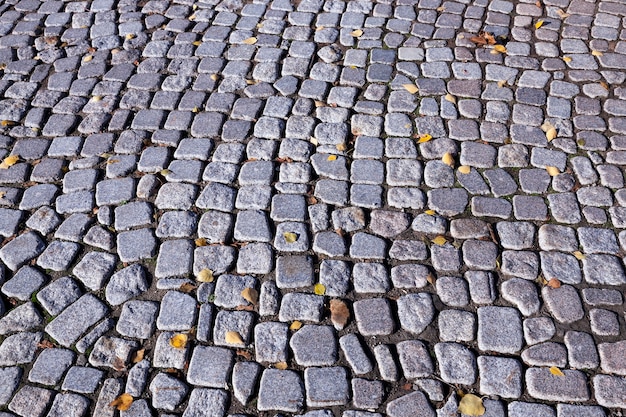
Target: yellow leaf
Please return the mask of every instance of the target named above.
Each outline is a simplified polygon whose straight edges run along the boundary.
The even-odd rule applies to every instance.
[[[293,321],[290,326],[289,329],[293,331],[300,329],[302,327],[302,323],[301,322],[296,320],[297,321]]]
[[[429,141],[432,139],[432,135],[428,134],[421,134],[417,142],[420,143],[424,143]]]
[[[326,288],[323,284],[319,283],[316,283],[314,287],[314,293],[317,295],[324,295],[326,290]]]
[[[450,166],[454,166],[455,160],[454,162],[454,158],[450,153],[446,152],[443,156],[442,158],[442,162],[447,165]]]
[[[506,53],[507,51],[506,47],[502,45],[494,45],[493,49],[491,50],[491,54],[493,54]]]
[[[473,394],[465,394],[461,399],[459,404],[458,411],[463,414],[470,416],[481,416],[485,413],[485,409],[481,398]]]
[[[185,348],[186,345],[188,340],[188,336],[182,333],[178,333],[176,334],[170,338],[169,343],[171,346],[177,349],[181,349]]]
[[[554,127],[549,121],[545,121],[540,127],[541,128],[543,132],[549,132],[547,131]]]
[[[253,85],[257,83],[257,81],[255,80],[251,80],[247,79],[245,80],[248,85]]]
[[[600,51],[594,50],[590,53],[594,56],[598,56],[596,57],[603,56],[603,53]]]
[[[444,6],[441,6],[436,9],[436,10],[440,12],[444,12],[446,10]]]
[[[507,81],[505,80],[499,80],[497,84],[499,88],[501,88],[505,86],[506,84],[507,86]]]
[[[246,300],[253,305],[257,303],[258,299],[258,293],[256,289],[248,287],[241,291],[241,296]]]
[[[552,127],[546,132],[546,137],[548,141],[551,141],[557,137],[557,132],[556,128]]]
[[[441,246],[445,244],[447,241],[447,239],[443,236],[440,235],[436,237],[431,241],[437,245]]]
[[[586,257],[582,252],[578,251],[574,251],[573,254],[578,260],[582,260],[586,258]]]
[[[210,76],[211,80],[216,81],[218,80],[218,75],[216,74],[211,74]]]
[[[258,42],[256,37],[251,37],[244,40],[243,41],[244,44],[252,45]]]
[[[544,20],[538,20],[535,24],[535,28],[538,29],[543,26],[544,22]]]
[[[16,164],[19,160],[19,155],[13,155],[6,157],[0,164],[0,169],[7,169],[12,166]]]
[[[310,142],[315,146],[319,145],[318,144],[318,140],[316,138],[312,137],[310,137]]]
[[[202,44],[202,42],[200,41],[195,41],[191,43],[195,46],[198,46]]]
[[[458,168],[458,171],[463,174],[469,174],[471,171],[471,167],[466,165],[463,165]]]
[[[572,60],[572,58],[567,56],[565,56],[562,58],[564,62],[571,62]]]
[[[425,210],[424,213],[428,215],[431,215],[432,216],[436,214],[435,210],[429,209],[430,210]]]
[[[561,377],[565,376],[563,372],[557,367],[555,366],[553,366],[548,369],[550,369],[550,373],[553,375]]]
[[[337,156],[335,155],[329,155],[327,159],[329,161],[333,161],[337,160]]]
[[[549,175],[552,176],[556,176],[560,174],[560,172],[557,167],[551,166],[547,166],[546,169]]]
[[[297,241],[298,239],[298,237],[296,233],[290,232],[287,232],[283,233],[284,238],[287,243],[293,243]]]
[[[6,192],[4,191],[0,191],[0,199],[3,199],[6,194]]]
[[[160,173],[162,176],[166,176],[172,173],[172,171],[168,169],[162,169],[160,172]]]
[[[199,109],[196,105],[191,111],[194,113],[198,113],[199,111]]]
[[[361,29],[357,29],[353,31],[352,30],[351,35],[354,37],[359,37],[363,35],[363,31]]]
[[[0,123],[0,125],[4,127],[8,126],[12,126],[16,124],[14,121],[6,120],[2,120]]]
[[[83,60],[85,62],[90,62],[93,58],[93,56],[92,55],[88,55],[84,57]]]
[[[204,269],[203,269],[197,274],[196,279],[197,281],[209,283],[214,281],[213,271],[210,269],[206,268]]]
[[[456,104],[456,99],[452,94],[448,93],[449,94],[446,94],[444,98],[448,101],[454,104]]]
[[[137,363],[143,360],[145,353],[145,349],[139,349],[134,355],[132,359],[132,361],[133,363]]]
[[[110,159],[106,161],[107,164],[111,164],[118,163],[121,161],[118,159]]]
[[[110,403],[109,406],[118,408],[116,409],[120,411],[125,411],[129,409],[133,402],[133,398],[130,394],[126,393],[123,393]]]
[[[102,96],[95,95],[97,96],[92,96],[91,101],[93,102],[97,102],[101,101],[102,97]]]
[[[135,38],[135,35],[130,33],[126,35],[125,38],[125,39],[129,40]]]
[[[206,246],[207,244],[207,240],[204,238],[199,238],[195,239],[195,245],[199,247]]]
[[[555,10],[557,14],[561,19],[565,19],[571,15],[565,12],[561,9],[560,8]]]
[[[414,94],[418,92],[418,87],[414,84],[403,84],[403,86],[409,93]]]
[[[336,145],[336,149],[339,151],[345,151],[347,149],[347,145],[346,147],[345,143],[341,143]]]
[[[228,331],[227,333],[226,331],[225,339],[226,343],[231,344],[244,344],[244,342],[242,338],[238,332],[234,331]]]
[[[274,367],[277,369],[282,370],[286,370],[288,368],[288,364],[285,362],[279,362],[274,365]]]

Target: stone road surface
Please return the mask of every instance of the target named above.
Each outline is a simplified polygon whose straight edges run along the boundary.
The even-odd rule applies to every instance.
[[[626,411],[625,255],[626,251],[626,2],[622,0],[196,0],[2,0],[0,12],[0,417],[274,416],[343,417],[455,417],[464,393],[481,396],[487,417],[619,417]],[[123,393],[134,402],[119,412],[110,403]]]

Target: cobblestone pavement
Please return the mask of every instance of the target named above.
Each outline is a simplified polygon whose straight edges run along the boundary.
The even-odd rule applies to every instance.
[[[149,416],[302,415],[313,417],[453,417],[475,395],[482,398],[484,417],[619,417],[626,409],[625,253],[626,249],[626,3],[622,0],[298,0],[150,0],[0,1],[0,281],[0,417]]]

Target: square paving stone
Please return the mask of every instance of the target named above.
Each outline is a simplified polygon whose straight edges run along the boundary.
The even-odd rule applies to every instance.
[[[95,392],[104,374],[104,372],[98,369],[80,366],[73,366],[68,371],[61,387],[62,390],[67,390],[87,394]]]
[[[261,377],[257,405],[259,411],[269,411],[274,410],[295,413],[300,411],[304,405],[304,387],[301,378],[296,372],[288,370],[265,369]]]
[[[360,334],[364,336],[369,336],[388,335],[394,332],[396,326],[389,303],[386,299],[380,298],[373,298],[356,301],[353,305],[354,312],[357,325]]]
[[[195,346],[189,365],[187,381],[195,386],[202,386],[206,387],[227,389],[234,361],[234,352],[229,349],[206,346]]]
[[[264,322],[256,325],[254,329],[255,348],[256,362],[266,362],[275,363],[287,361],[288,326],[286,323],[270,322]]]
[[[566,375],[563,377],[555,377],[548,368],[528,368],[526,372],[525,378],[528,391],[531,396],[538,399],[552,401],[564,401],[579,402],[588,401],[590,397],[589,391],[587,385],[588,381],[586,376],[583,372],[575,370],[567,370],[561,371]]]
[[[369,410],[370,409],[377,409],[383,401],[384,389],[381,381],[374,381],[358,378],[354,378],[351,382],[353,397],[353,404],[356,408]]]
[[[254,320],[254,315],[251,313],[243,311],[225,311],[223,310],[218,312],[215,318],[215,325],[213,331],[213,340],[215,345],[231,347],[244,347],[248,345],[251,337]],[[244,343],[230,343],[226,341],[226,334],[231,331],[238,333]]]
[[[517,309],[506,307],[480,307],[478,310],[478,347],[483,351],[494,351],[502,353],[515,353],[522,349],[523,342],[522,323]]]
[[[12,397],[14,392],[17,388],[21,378],[22,374],[22,369],[18,367],[8,367],[0,370],[0,405],[6,405]]]
[[[0,249],[0,258],[9,269],[15,272],[18,268],[31,259],[41,254],[45,248],[45,244],[37,234],[33,232],[30,232],[23,234],[12,240]]]
[[[169,240],[162,243],[160,248],[154,275],[158,278],[163,278],[181,276],[185,276],[190,273],[192,268],[193,244],[190,240],[177,239],[175,240]]]
[[[287,322],[296,320],[318,322],[321,320],[324,297],[311,294],[298,293],[294,292],[285,294],[280,305],[279,320],[283,322]]]
[[[185,365],[188,349],[189,351],[189,345],[187,345],[183,348],[176,348],[170,345],[171,338],[177,334],[174,332],[163,332],[158,337],[154,349],[153,366],[157,368],[168,368],[183,369]]]
[[[104,317],[109,309],[97,298],[90,294],[86,294],[69,306],[46,326],[45,331],[55,340],[63,346],[68,347],[77,341],[80,336],[90,327]]]
[[[37,300],[45,309],[50,315],[55,316],[57,315],[81,296],[82,292],[77,283],[71,278],[67,276],[56,279],[37,293]]]
[[[120,233],[117,236],[117,251],[121,261],[124,262],[132,262],[153,257],[156,250],[156,240],[153,231],[150,229],[139,229]]]
[[[175,291],[168,291],[163,297],[160,308],[160,312],[157,321],[157,327],[159,330],[182,331],[191,329],[195,322],[196,316],[196,302],[190,295]]]
[[[199,273],[204,269],[210,269],[215,276],[229,271],[233,265],[237,256],[237,251],[234,247],[219,245],[215,245],[213,246],[209,246],[197,247],[194,252],[193,273],[197,275]],[[242,256],[241,254],[249,245],[241,249],[240,252],[239,259],[241,260]],[[172,251],[172,256],[175,254]]]
[[[155,327],[155,322],[159,306],[156,302],[132,300],[127,302],[123,305],[121,313],[117,323],[116,329],[121,335],[133,338],[143,339],[147,339],[153,334]]]
[[[348,402],[350,395],[346,370],[341,367],[329,367],[327,368],[306,368],[304,374],[304,379],[308,405],[314,407],[326,407],[336,405],[343,405]]]
[[[105,296],[108,303],[112,305],[119,305],[130,299],[139,295],[148,289],[149,286],[147,281],[145,269],[140,264],[133,264],[115,273],[111,278],[106,287]]]
[[[290,341],[290,345],[297,363],[303,366],[326,366],[333,365],[337,360],[337,338],[334,329],[330,326],[305,325],[292,336]]]
[[[226,275],[221,275],[217,280],[214,293],[214,304],[219,307],[230,309],[234,309],[240,306],[245,306],[249,304],[247,300],[242,296],[242,292],[246,289],[252,289],[254,290],[257,285],[257,281],[255,278],[248,276]]]
[[[24,301],[30,299],[31,295],[39,289],[47,281],[47,277],[37,269],[30,266],[24,266],[17,271],[12,278],[5,282],[2,286],[2,293],[8,297],[12,297]]]
[[[190,395],[187,407],[181,417],[193,417],[199,415],[206,414],[210,416],[220,416],[225,415],[228,402],[228,393],[225,391],[216,389],[200,388],[194,388]]]
[[[53,391],[33,386],[25,385],[18,391],[9,404],[9,410],[21,416],[28,416],[39,417],[43,416],[54,394]]]
[[[520,398],[522,391],[522,368],[520,362],[515,359],[487,356],[481,356],[477,359],[480,378],[480,392],[485,395],[496,395],[505,398]]]
[[[386,293],[390,288],[389,274],[386,268],[383,264],[375,263],[355,263],[352,275],[354,288],[357,293]]]
[[[85,286],[93,291],[96,291],[102,288],[113,272],[117,263],[117,256],[104,252],[97,252],[93,251],[86,254],[77,265],[73,268],[72,272]]]
[[[133,202],[115,207],[115,229],[119,231],[129,230],[134,227],[141,226],[150,225],[152,222],[153,209],[151,204],[146,202]]]

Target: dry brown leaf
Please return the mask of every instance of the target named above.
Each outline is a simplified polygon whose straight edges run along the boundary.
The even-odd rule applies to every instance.
[[[218,76],[218,75],[214,73],[215,74],[211,74],[210,77],[210,79],[214,81],[217,81],[219,77]]]
[[[561,284],[559,280],[555,278],[551,278],[548,282],[547,285],[548,287],[553,288],[558,288],[562,285]]]
[[[225,339],[226,343],[231,344],[244,344],[244,342],[242,338],[238,332],[234,331],[227,331],[225,335]]]
[[[43,340],[43,341],[37,344],[37,348],[44,349],[50,348],[54,348],[54,344],[48,340],[46,339]]]
[[[244,40],[243,39],[243,43],[248,45],[252,45],[257,43],[257,38],[255,37],[250,37]]]
[[[145,349],[139,349],[133,356],[132,361],[133,363],[137,363],[143,360],[145,353]]]
[[[125,369],[125,362],[122,358],[116,357],[115,357],[112,363],[112,365],[113,369],[117,371],[121,371]]]
[[[241,295],[245,300],[254,305],[256,305],[257,304],[259,295],[257,290],[253,288],[246,287],[245,289],[241,291]]]
[[[565,376],[563,372],[557,367],[555,366],[553,366],[549,368],[551,374],[559,377],[563,377]]]
[[[434,286],[435,284],[435,277],[430,273],[429,273],[426,278],[427,282]]]
[[[178,290],[185,293],[188,293],[196,289],[197,287],[191,283],[189,282],[185,282],[180,286]]]
[[[175,334],[170,338],[169,343],[172,347],[179,349],[183,349],[186,345],[188,340],[188,336],[186,334],[180,333],[176,333],[178,334]]]
[[[206,246],[208,245],[206,238],[198,238],[196,239],[195,240],[195,245],[199,247]]]
[[[481,416],[485,413],[485,409],[481,398],[473,394],[464,394],[459,403],[458,411],[463,414],[470,416]]]
[[[474,43],[481,46],[486,45],[487,45],[488,42],[487,41],[484,37],[478,36],[474,36],[469,38],[469,40]]]
[[[12,166],[16,164],[19,160],[20,159],[19,155],[13,155],[6,157],[0,164],[0,169],[7,169]]]
[[[93,56],[92,55],[88,55],[84,57],[83,60],[85,62],[90,62],[93,58]]]
[[[609,86],[606,82],[602,81],[601,80],[600,84],[604,89],[608,91],[609,90]]]
[[[214,281],[214,277],[213,272],[211,269],[205,268],[206,269],[202,269],[198,274],[197,273],[196,280],[200,282],[205,282],[209,283]]]
[[[350,313],[348,308],[346,304],[342,300],[336,299],[330,300],[330,304],[331,320],[336,329],[343,329],[347,323],[350,317]]]
[[[121,411],[125,411],[129,409],[133,402],[134,401],[132,396],[131,395],[127,393],[123,393],[110,403],[109,406],[114,407],[118,410]]]
[[[237,355],[242,357],[248,360],[250,360],[254,357],[253,356],[249,351],[242,349],[238,349],[236,352]]]

